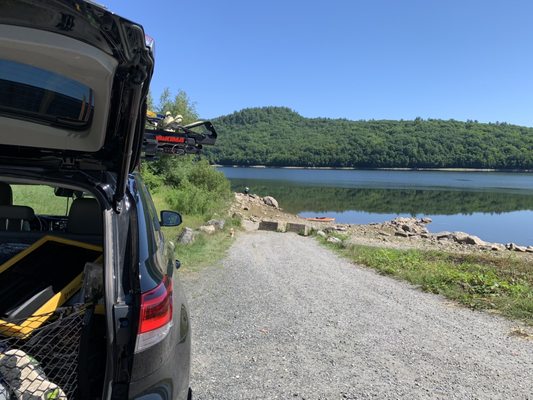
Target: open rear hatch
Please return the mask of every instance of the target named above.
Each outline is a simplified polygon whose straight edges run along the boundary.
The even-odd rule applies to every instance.
[[[98,170],[115,172],[119,183],[114,194],[117,202],[123,197],[127,174],[134,169],[139,160],[146,110],[144,106],[153,69],[153,60],[151,49],[147,47],[142,27],[107,11],[93,3],[81,1],[56,0],[43,2],[36,0],[0,1],[0,167],[15,166],[50,169],[66,168],[90,171]]]
[[[116,185],[105,193],[116,212],[123,205],[128,175],[139,163],[143,139],[146,111],[146,98],[154,64],[151,48],[146,45],[144,32],[141,26],[120,17],[91,2],[66,0],[0,0],[0,175],[28,179],[33,175],[45,181],[47,176],[59,180],[67,186],[72,179],[72,186],[83,185],[78,181],[82,176],[92,183],[103,181],[93,179],[111,174],[116,175]],[[29,315],[41,300],[53,301],[56,288],[63,293],[67,291],[60,266],[56,270],[58,279],[45,285],[34,276],[26,279],[25,259],[3,271],[10,274],[9,282],[20,286],[37,284],[28,291],[29,299],[19,294],[0,310],[4,319],[21,333],[17,336],[4,334],[4,342],[0,341],[0,377],[7,362],[23,362],[38,375],[40,367],[28,358],[30,341],[42,336],[43,328],[26,327],[25,322],[34,320]],[[113,210],[104,206],[105,229],[104,254],[107,343],[107,368],[99,371],[106,374],[104,392],[120,397],[121,391],[127,394],[128,369],[126,364],[130,361],[123,345],[119,348],[116,305],[119,282],[112,281],[124,263],[112,252],[117,243],[110,244],[111,239],[119,241],[124,234],[111,225]],[[56,310],[53,317],[46,317],[46,329],[59,321],[58,326],[65,326],[64,321],[72,321],[78,330],[87,313],[56,316]],[[70,332],[58,332],[49,345],[72,342],[72,354],[78,350],[80,341]],[[83,348],[105,347],[106,343],[92,343],[96,335],[81,333]],[[16,340],[16,347],[8,359],[2,356],[4,344]],[[61,366],[61,362],[53,360],[42,364]],[[85,358],[90,357],[93,351],[85,351]],[[129,305],[124,305],[125,313],[130,310]],[[0,378],[0,397],[2,397],[2,383]],[[94,362],[86,358],[85,364]],[[80,350],[80,365],[83,358]]]

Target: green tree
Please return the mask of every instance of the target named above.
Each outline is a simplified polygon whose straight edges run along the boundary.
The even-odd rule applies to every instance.
[[[191,156],[178,156],[161,154],[159,159],[143,163],[141,171],[145,181],[152,191],[163,197],[167,203],[177,211],[190,215],[199,215],[208,219],[216,212],[220,212],[227,204],[231,196],[230,184],[221,172],[210,166],[207,160]],[[199,120],[195,105],[184,91],[180,90],[174,98],[167,87],[161,95],[159,105],[155,111],[162,113],[169,111],[173,115],[179,114],[183,116],[183,125]]]
[[[533,169],[533,128],[523,127],[505,123],[491,124],[480,123],[474,120],[463,122],[453,120],[423,119],[419,117],[411,121],[372,120],[349,121],[344,119],[304,118],[289,108],[275,107],[246,109],[212,120],[219,134],[216,147],[204,149],[211,161],[225,165],[248,165],[259,164],[275,166],[313,166],[371,168],[404,167],[409,168],[470,168]]]
[[[156,112],[163,113],[169,112],[174,116],[180,114],[183,118],[183,124],[186,124],[197,121],[199,119],[195,104],[183,90],[178,90],[177,94],[173,97],[169,88],[167,86],[163,91],[160,97]]]

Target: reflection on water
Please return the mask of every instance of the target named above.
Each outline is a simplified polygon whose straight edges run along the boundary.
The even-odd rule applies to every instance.
[[[462,214],[471,214],[476,212],[499,213],[520,210],[533,210],[533,195],[500,192],[482,191],[447,190],[395,189],[363,189],[328,187],[300,186],[284,182],[235,179],[231,181],[233,190],[240,191],[246,186],[250,187],[253,192],[262,196],[270,195],[276,198],[286,211],[293,213],[308,211],[316,212],[356,210],[371,213],[420,215],[420,214],[441,214],[445,215]]]
[[[362,223],[381,222],[400,216],[430,216],[434,222],[428,227],[434,232],[443,230],[468,232],[479,236],[484,240],[503,243],[510,242],[533,245],[533,176],[529,174],[447,173],[434,174],[421,172],[412,173],[383,171],[319,171],[307,170],[289,171],[284,180],[273,180],[272,171],[265,170],[222,168],[231,181],[233,191],[241,191],[247,186],[255,193],[262,196],[270,195],[276,198],[284,210],[307,217],[322,216],[335,217],[339,223]],[[350,172],[357,177],[349,180]],[[326,172],[329,174],[318,174],[318,179],[315,172]]]

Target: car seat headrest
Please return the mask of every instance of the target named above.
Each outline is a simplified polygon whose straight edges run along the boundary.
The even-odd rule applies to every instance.
[[[0,205],[12,205],[13,203],[13,196],[12,189],[10,185],[4,182],[0,182]]]
[[[69,233],[89,235],[102,235],[103,231],[102,214],[99,203],[93,198],[78,198],[73,201],[70,209],[68,218],[67,229]]]

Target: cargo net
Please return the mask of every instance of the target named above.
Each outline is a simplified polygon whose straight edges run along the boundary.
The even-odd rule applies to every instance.
[[[13,329],[12,321],[8,324],[0,325],[0,400],[30,399],[35,400],[73,399],[76,395],[78,380],[78,354],[83,325],[85,309],[81,306],[59,308],[54,312],[31,317],[23,321],[19,321],[20,326],[25,326],[32,331],[22,333]]]

